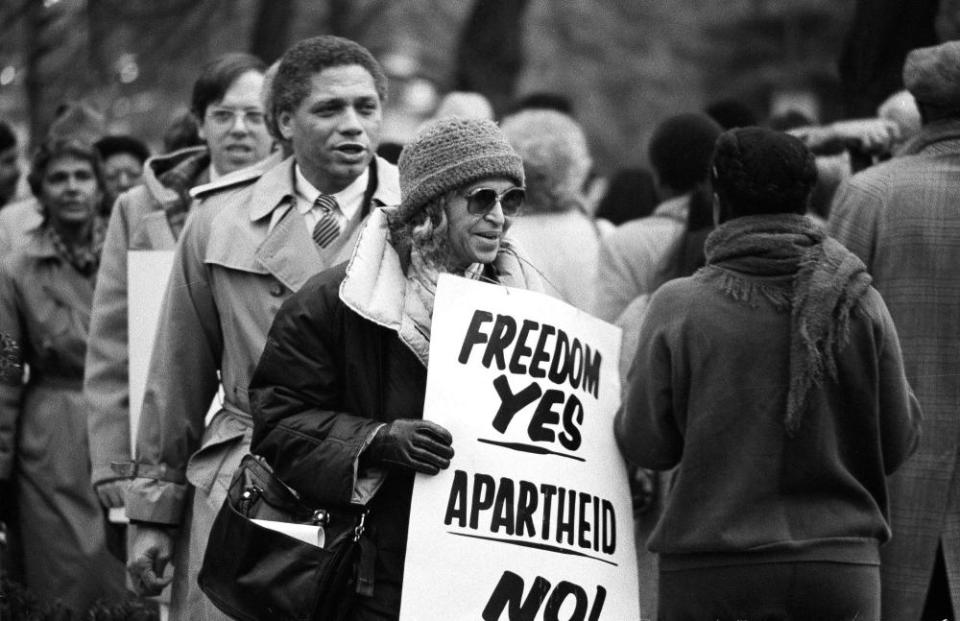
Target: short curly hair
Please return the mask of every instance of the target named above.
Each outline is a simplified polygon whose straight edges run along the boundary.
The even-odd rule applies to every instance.
[[[62,157],[71,156],[90,163],[99,187],[102,191],[105,187],[102,161],[98,151],[90,144],[82,140],[67,138],[50,138],[41,144],[33,156],[31,164],[31,169],[27,176],[27,180],[32,192],[38,199],[42,199],[43,179],[51,162]]]
[[[667,186],[676,192],[687,193],[708,179],[711,158],[716,140],[723,131],[722,127],[706,115],[694,113],[685,113],[668,117],[657,126],[652,134],[648,148],[648,156],[661,185]]]
[[[380,64],[366,48],[351,40],[331,35],[322,35],[300,41],[285,52],[273,80],[271,91],[272,108],[271,112],[276,119],[281,113],[294,111],[309,93],[312,76],[332,67],[358,65],[367,70],[373,78],[381,103],[387,101],[387,78]]]
[[[746,127],[726,131],[717,140],[711,168],[711,181],[723,207],[733,217],[752,215],[784,213],[805,214],[811,190],[817,181],[817,170],[814,156],[800,139],[780,131],[757,127]]]
[[[507,139],[523,160],[526,183],[527,198],[525,211],[529,213],[562,212],[582,208],[584,200],[582,189],[592,167],[592,162],[585,133],[577,122],[567,115],[553,110],[531,109],[519,112],[504,119],[501,128]]]

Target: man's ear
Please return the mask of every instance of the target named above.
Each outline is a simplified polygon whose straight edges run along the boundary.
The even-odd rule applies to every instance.
[[[204,129],[204,118],[198,118],[195,114],[191,113],[191,117],[192,116],[197,126],[197,133],[199,137],[203,144],[206,144],[207,140]]]
[[[286,140],[291,140],[293,136],[293,130],[292,126],[293,118],[293,114],[289,111],[281,111],[276,118],[276,123],[282,137]]]

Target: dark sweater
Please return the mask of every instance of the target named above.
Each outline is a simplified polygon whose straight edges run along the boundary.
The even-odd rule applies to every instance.
[[[784,419],[789,381],[790,314],[777,309],[760,295],[749,304],[724,294],[707,271],[667,283],[653,296],[642,327],[639,346],[629,377],[623,407],[616,418],[616,435],[623,454],[634,464],[655,469],[677,468],[661,519],[648,541],[649,549],[661,554],[661,570],[711,565],[808,560],[878,564],[878,546],[889,538],[886,478],[912,453],[918,438],[920,410],[906,380],[895,328],[880,295],[871,287],[850,316],[850,344],[838,355],[839,381],[827,380],[812,392],[798,432],[792,438],[785,432]],[[768,287],[791,288],[791,277],[755,277]]]

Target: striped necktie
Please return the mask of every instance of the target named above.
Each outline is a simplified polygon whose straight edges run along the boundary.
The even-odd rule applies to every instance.
[[[339,220],[337,216],[338,204],[336,200],[333,196],[320,194],[313,205],[321,211],[317,222],[312,232],[312,237],[315,243],[321,248],[325,248],[340,235],[340,227]]]

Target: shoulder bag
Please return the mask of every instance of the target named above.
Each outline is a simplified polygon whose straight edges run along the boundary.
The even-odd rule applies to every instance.
[[[345,618],[356,593],[373,594],[372,572],[375,548],[364,532],[368,509],[358,505],[320,508],[306,506],[297,493],[278,478],[262,457],[246,454],[233,478],[226,499],[213,524],[198,580],[201,589],[222,612],[242,621],[276,620],[281,621],[333,621]],[[301,535],[293,536],[280,530]]]

